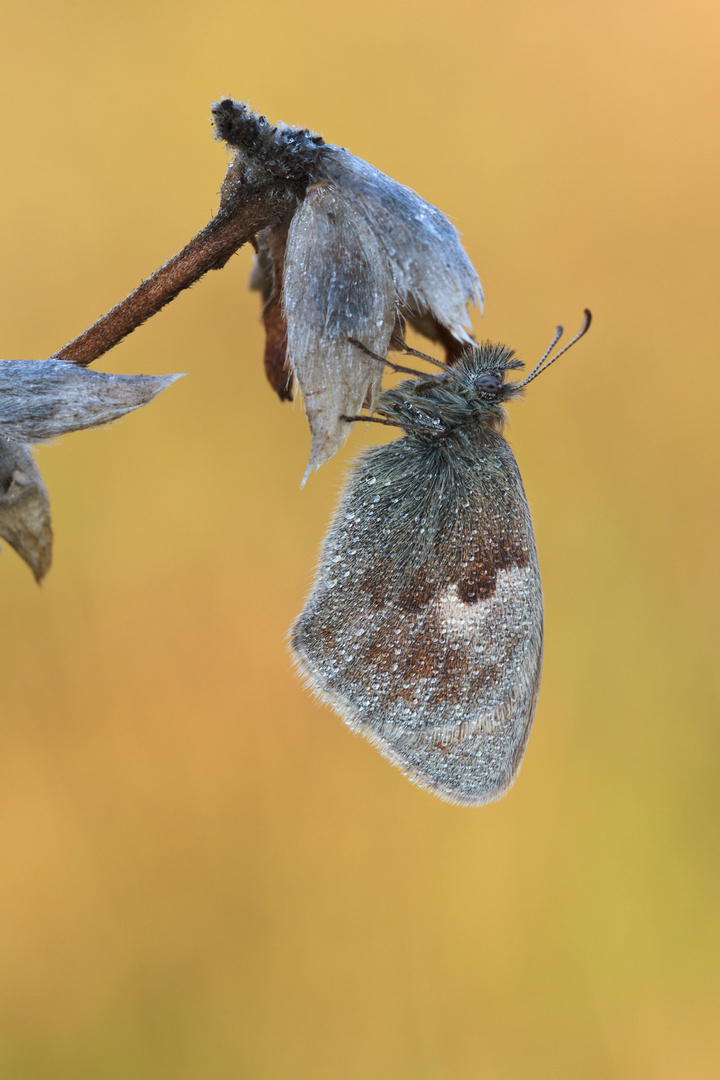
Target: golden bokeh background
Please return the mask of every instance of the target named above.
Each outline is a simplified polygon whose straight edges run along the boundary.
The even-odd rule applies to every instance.
[[[303,1078],[404,1080],[713,1079],[720,1075],[720,947],[718,649],[719,138],[720,12],[711,0],[527,0],[523,2],[371,0],[351,8],[328,1],[217,2],[1,3],[0,356],[33,359],[55,352],[177,250],[213,215],[227,157],[208,127],[209,102],[229,93],[277,119],[312,127],[415,189],[454,218],[486,288],[487,312],[475,329],[536,361],[559,321],[574,331],[588,305],[596,318],[590,335],[512,409],[510,433],[533,509],[546,593],[547,662],[536,722],[519,782],[505,800],[480,810],[453,808],[418,790],[305,692],[290,669],[284,634],[303,602],[321,538],[349,460],[376,432],[356,429],[344,452],[299,489],[310,445],[302,410],[276,401],[263,379],[257,295],[248,293],[249,249],[195,286],[96,365],[100,370],[190,374],[149,407],[106,430],[72,435],[36,454],[54,502],[55,566],[41,590],[7,547],[0,558],[2,683],[0,718],[0,1077],[4,1080],[186,1080]]]

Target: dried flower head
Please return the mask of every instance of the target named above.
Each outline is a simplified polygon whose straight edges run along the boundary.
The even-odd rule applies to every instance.
[[[216,132],[236,152],[222,192],[225,198],[245,183],[290,187],[296,197],[288,216],[258,233],[258,256],[250,283],[263,293],[266,334],[265,367],[271,383],[283,400],[292,397],[293,374],[302,393],[311,430],[312,446],[308,471],[324,463],[336,451],[350,429],[340,417],[357,413],[364,403],[371,407],[380,388],[383,367],[352,343],[354,338],[380,357],[387,354],[395,328],[408,318],[429,336],[446,344],[451,362],[459,345],[469,341],[467,305],[483,302],[479,279],[461,244],[457,230],[440,211],[413,192],[342,148],[325,144],[322,138],[308,131],[270,123],[241,103],[226,99],[213,107]]]

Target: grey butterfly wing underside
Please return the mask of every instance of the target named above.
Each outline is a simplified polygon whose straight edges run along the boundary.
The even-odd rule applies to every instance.
[[[299,667],[311,686],[415,782],[451,802],[477,806],[497,798],[512,784],[521,762],[537,702],[542,660],[543,622],[541,585],[531,521],[519,473],[511,450],[499,435],[492,435],[484,448],[457,457],[446,447],[421,447],[409,437],[368,451],[354,469],[325,541],[314,587],[290,635]]]

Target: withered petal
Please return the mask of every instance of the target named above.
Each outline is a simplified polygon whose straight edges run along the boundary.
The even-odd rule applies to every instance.
[[[319,164],[324,176],[342,189],[376,235],[390,263],[396,292],[400,300],[413,306],[420,315],[427,312],[459,340],[469,342],[467,305],[478,303],[482,312],[483,294],[478,275],[463,248],[457,230],[443,213],[407,187],[399,183],[361,159],[340,148],[327,146],[319,154]]]
[[[49,501],[40,473],[27,447],[11,440],[0,438],[0,536],[8,542],[30,567],[38,583],[42,580],[51,565],[53,537]]]
[[[358,211],[354,198],[335,185],[315,184],[310,190],[291,222],[285,256],[283,299],[288,332],[288,356],[301,390],[311,430],[312,444],[308,472],[326,462],[335,452],[351,429],[340,417],[357,414],[367,399],[371,401],[381,385],[383,366],[353,344],[353,338],[381,357],[386,356],[395,319],[395,292],[388,258],[364,214]]]

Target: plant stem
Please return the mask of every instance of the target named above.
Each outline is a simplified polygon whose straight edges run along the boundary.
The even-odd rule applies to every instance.
[[[91,364],[211,269],[220,269],[242,245],[254,239],[258,231],[281,220],[290,213],[294,196],[288,191],[278,190],[278,186],[235,184],[230,192],[224,191],[219,212],[183,249],[148,278],[128,296],[81,334],[62,348],[55,356],[59,359],[84,367]]]

